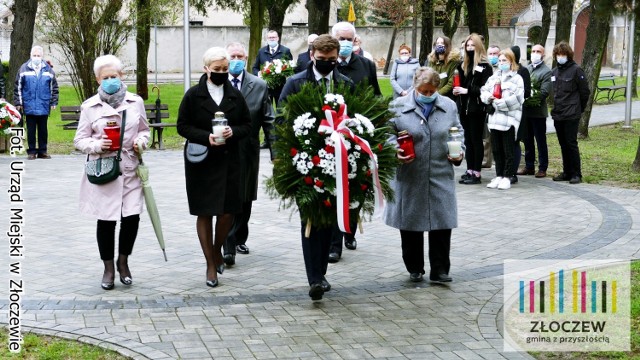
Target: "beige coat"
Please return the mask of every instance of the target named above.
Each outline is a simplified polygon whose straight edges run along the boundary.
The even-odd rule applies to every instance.
[[[81,213],[93,216],[101,220],[118,220],[123,217],[142,213],[143,195],[141,182],[135,172],[138,160],[132,146],[140,138],[146,147],[149,139],[149,128],[143,101],[140,97],[134,94],[127,92],[123,102],[116,110],[101,100],[97,94],[82,103],[80,119],[74,140],[74,144],[77,149],[88,155],[90,160],[102,157],[114,156],[117,152],[111,151],[103,152],[100,146],[104,128],[108,120],[114,120],[121,126],[121,112],[127,110],[126,124],[120,166],[122,175],[112,182],[101,185],[90,184],[85,174],[83,162],[79,201]]]

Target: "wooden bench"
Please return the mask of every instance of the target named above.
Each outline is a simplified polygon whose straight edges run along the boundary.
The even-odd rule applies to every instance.
[[[176,127],[176,123],[168,123],[162,122],[162,119],[169,119],[168,104],[159,104],[159,107],[155,104],[146,104],[145,107],[147,117],[152,133],[152,137],[151,148],[155,148],[156,144],[158,144],[158,150],[165,150],[162,137],[164,128],[169,127]],[[61,120],[68,123],[62,125],[65,130],[76,130],[79,122],[81,109],[80,106],[60,106]],[[156,138],[156,132],[157,134],[157,141]]]
[[[615,85],[615,75],[611,74],[606,75],[601,75],[599,78],[598,83],[595,94],[594,102],[597,102],[599,93],[604,93],[608,103],[611,103],[615,98],[620,97],[626,97],[626,85]],[[600,81],[610,81],[612,85],[604,86],[599,85]],[[622,90],[622,94],[618,93],[617,94],[618,90]]]

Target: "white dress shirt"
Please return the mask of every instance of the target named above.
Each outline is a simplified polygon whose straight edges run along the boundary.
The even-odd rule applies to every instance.
[[[219,86],[213,84],[209,81],[207,81],[207,88],[209,93],[212,98],[216,103],[219,106],[221,102],[224,95],[224,84],[223,84]]]

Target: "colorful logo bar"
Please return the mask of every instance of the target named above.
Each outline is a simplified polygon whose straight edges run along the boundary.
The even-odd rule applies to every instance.
[[[572,270],[569,286],[571,290],[572,313],[595,313],[599,311],[603,313],[617,313],[617,280],[594,280],[588,281],[587,271]],[[556,313],[556,303],[558,313],[565,313],[565,269],[557,272],[550,272],[547,280],[519,280],[519,312],[524,314],[527,309],[529,313]],[[609,293],[611,305],[609,310],[607,299]],[[528,303],[527,300],[527,284],[528,286]],[[536,310],[536,298],[538,299]]]

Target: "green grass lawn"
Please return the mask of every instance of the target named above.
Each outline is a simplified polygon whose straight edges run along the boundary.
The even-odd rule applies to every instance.
[[[67,340],[49,336],[44,336],[28,333],[23,334],[24,340],[21,353],[11,353],[8,349],[8,334],[5,328],[0,328],[0,343],[4,345],[0,349],[0,359],[26,359],[30,360],[49,359],[92,360],[122,360],[131,359],[115,352],[95,346],[82,343],[75,341]]]

